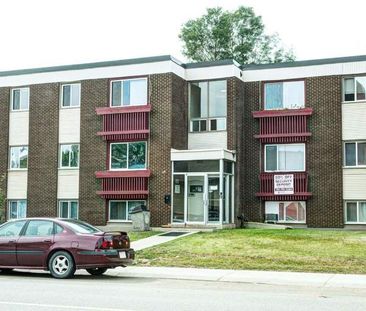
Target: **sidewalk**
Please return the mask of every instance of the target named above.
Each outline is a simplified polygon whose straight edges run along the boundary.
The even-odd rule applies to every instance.
[[[146,238],[131,242],[131,247],[136,251],[137,251],[151,247],[168,242],[180,238],[185,237],[192,234],[199,232],[197,231],[185,231],[173,230],[175,231],[166,232]],[[178,236],[163,236],[166,234],[176,233],[174,232],[181,232],[182,234]]]
[[[332,288],[349,288],[366,289],[366,275],[342,274],[318,273],[285,272],[265,271],[243,270],[200,269],[194,268],[151,267],[139,267],[131,266],[126,268],[118,268],[109,270],[107,274],[116,276],[127,277],[167,279],[187,280],[208,281],[259,284],[297,286],[304,286]]]

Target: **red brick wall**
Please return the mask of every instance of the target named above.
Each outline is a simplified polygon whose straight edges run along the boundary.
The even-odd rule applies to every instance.
[[[150,75],[150,102],[152,106],[151,119],[151,133],[149,143],[149,166],[152,171],[152,175],[149,181],[149,207],[151,211],[151,225],[156,226],[171,223],[171,206],[164,203],[164,195],[171,193],[171,171],[170,152],[171,148],[183,149],[187,149],[187,111],[188,107],[187,102],[187,84],[182,79],[171,73],[165,74]]]
[[[0,204],[0,223],[5,221],[6,209],[6,194],[7,188],[6,177],[8,166],[8,150],[9,120],[10,95],[10,88],[0,88],[0,194],[3,198],[3,205]]]
[[[307,203],[307,223],[309,227],[343,227],[344,220],[343,213],[342,193],[343,189],[342,172],[342,125],[341,112],[342,90],[341,91],[342,79],[340,76],[331,76],[327,77],[316,77],[306,79],[306,105],[313,108],[313,114],[309,119],[309,129],[312,134],[307,145],[307,164],[309,175],[309,190],[313,195]]]
[[[29,142],[28,165],[27,216],[32,217],[52,217],[57,216],[57,185],[58,163],[58,128],[59,106],[59,83],[41,84],[30,86],[29,121]]]
[[[106,170],[107,148],[106,143],[101,137],[97,136],[97,132],[102,130],[102,117],[96,115],[95,108],[108,105],[108,98],[109,86],[108,79],[99,79],[95,80],[86,80],[81,82],[81,118],[80,122],[81,126],[80,131],[80,168],[79,191],[79,218],[96,225],[105,225],[106,221],[106,201],[96,194],[96,191],[101,190],[101,186],[100,181],[96,179],[95,172]]]

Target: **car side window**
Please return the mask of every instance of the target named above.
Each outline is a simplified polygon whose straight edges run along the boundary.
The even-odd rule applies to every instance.
[[[18,236],[20,233],[23,227],[26,222],[24,219],[23,221],[19,221],[13,222],[3,225],[0,229],[0,237],[9,237]]]
[[[42,220],[31,220],[29,222],[26,230],[24,236],[48,236],[53,235],[53,223],[52,221]]]
[[[55,224],[55,234],[59,234],[63,232],[64,228],[61,226],[57,224]]]

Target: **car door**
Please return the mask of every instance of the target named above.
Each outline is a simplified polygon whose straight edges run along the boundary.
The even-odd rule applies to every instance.
[[[19,238],[19,236],[27,220],[20,220],[18,221],[12,221],[7,223],[0,227],[0,266],[17,266],[16,253],[16,244]]]
[[[35,267],[43,267],[50,248],[54,242],[54,225],[53,221],[47,220],[30,220],[18,240],[16,249],[18,266]]]

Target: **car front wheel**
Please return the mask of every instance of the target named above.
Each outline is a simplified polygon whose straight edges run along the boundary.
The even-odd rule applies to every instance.
[[[86,269],[87,272],[92,275],[96,276],[104,274],[107,270],[107,268],[94,268],[90,269]]]
[[[48,266],[52,276],[56,278],[62,279],[69,278],[73,276],[75,272],[75,267],[74,262],[72,257],[69,253],[62,251],[58,251],[52,255],[49,261]]]

